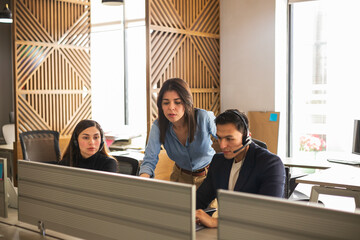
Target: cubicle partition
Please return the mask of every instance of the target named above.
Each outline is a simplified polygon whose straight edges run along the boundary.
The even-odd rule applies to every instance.
[[[146,179],[134,176],[47,164],[20,160],[18,165],[19,216],[20,221],[36,225],[42,230],[50,229],[77,237],[88,239],[158,239],[195,239],[195,186],[152,179]]]
[[[250,239],[254,240],[261,239],[324,239],[359,239],[360,233],[359,222],[360,224],[360,214],[356,213],[344,212],[330,209],[319,206],[311,205],[301,202],[295,202],[283,199],[246,193],[232,192],[225,190],[218,190],[219,212],[218,239]]]

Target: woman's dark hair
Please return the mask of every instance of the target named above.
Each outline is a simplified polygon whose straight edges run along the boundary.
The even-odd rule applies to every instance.
[[[186,124],[187,124],[189,131],[188,136],[191,143],[194,139],[194,135],[196,130],[196,118],[193,104],[193,100],[191,92],[189,87],[187,83],[183,80],[179,78],[173,78],[165,81],[163,85],[160,90],[159,95],[157,99],[158,114],[158,118],[160,131],[160,142],[164,145],[165,139],[166,131],[169,125],[169,120],[165,116],[162,107],[162,102],[165,92],[171,91],[175,91],[180,97],[184,105],[185,111],[184,115]]]
[[[104,133],[101,127],[96,121],[92,120],[84,119],[86,120],[81,120],[76,126],[73,132],[68,146],[63,156],[62,160],[64,164],[64,165],[73,166],[78,166],[80,159],[82,159],[78,142],[78,138],[81,132],[90,127],[95,127],[99,130],[101,137],[101,141],[99,153],[112,158],[113,157],[108,154],[104,141]]]

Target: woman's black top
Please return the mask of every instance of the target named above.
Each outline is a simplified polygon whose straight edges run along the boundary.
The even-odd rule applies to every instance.
[[[82,158],[81,159],[76,167],[90,169],[104,171],[113,172],[117,172],[117,162],[115,159],[108,157],[104,155],[99,152],[97,152],[97,153],[86,159]],[[60,165],[69,165],[65,163],[70,161],[64,161],[64,160],[59,162]]]

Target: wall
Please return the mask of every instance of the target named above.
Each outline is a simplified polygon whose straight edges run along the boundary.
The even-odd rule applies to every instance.
[[[281,111],[280,118],[279,146],[284,149],[286,137],[285,129],[286,123],[286,76],[287,72],[286,63],[286,34],[287,30],[286,19],[287,13],[286,0],[220,0],[220,31],[221,39],[220,43],[221,87],[221,111],[231,108],[236,108],[244,112],[253,111]],[[280,93],[281,97],[275,96]],[[282,148],[277,151],[283,152]]]
[[[13,99],[12,76],[12,68],[11,45],[11,24],[0,23],[0,75],[0,129],[5,124],[10,123],[9,114],[11,110],[12,112],[13,106]],[[0,138],[3,137],[2,130],[0,130]],[[1,4],[0,9],[3,9],[3,6]]]
[[[219,0],[199,1],[196,5],[192,1],[184,0],[180,0],[174,1],[170,4],[165,1],[153,0],[147,0],[147,16],[148,36],[147,40],[148,48],[147,68],[148,112],[148,130],[150,130],[151,124],[158,116],[158,110],[156,104],[158,93],[165,81],[170,78],[181,78],[188,83],[194,100],[194,107],[213,111],[215,115],[218,115],[220,110],[220,75],[219,42],[220,38],[219,5]]]
[[[220,36],[221,34],[221,43],[220,47],[221,57],[221,107],[222,111],[229,108],[236,108],[246,112],[250,110],[274,110],[275,106],[274,98],[275,84],[275,25],[274,1],[270,0],[223,0],[220,7],[221,25]]]
[[[90,33],[91,28],[90,17],[90,2],[81,0],[61,1],[35,1],[26,0],[22,1],[14,1],[13,23],[14,35],[13,43],[14,47],[14,87],[15,91],[14,104],[16,119],[16,141],[19,133],[34,130],[54,130],[60,132],[60,138],[70,136],[77,123],[82,119],[91,118],[91,96]]]

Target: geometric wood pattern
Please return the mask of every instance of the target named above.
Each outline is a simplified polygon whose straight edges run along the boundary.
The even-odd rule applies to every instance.
[[[184,79],[189,85],[193,95],[195,107],[213,111],[215,115],[219,115],[220,107],[220,26],[219,17],[220,13],[219,4],[219,0],[147,0],[146,20],[147,28],[147,103],[148,132],[152,123],[157,117],[157,104],[156,106],[157,95],[163,83],[169,78],[178,77]]]
[[[60,136],[69,136],[76,125],[81,119],[91,118],[91,82],[90,59],[90,0],[14,0],[14,58],[15,92],[16,134],[18,140],[19,133],[32,130],[54,130],[60,132]]]

